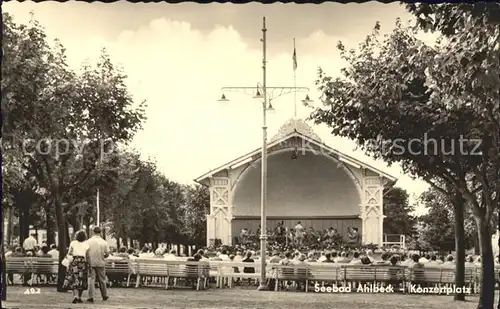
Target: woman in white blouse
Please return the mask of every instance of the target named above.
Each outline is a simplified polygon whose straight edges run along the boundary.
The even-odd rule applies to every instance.
[[[71,261],[70,265],[68,267],[64,284],[67,289],[72,289],[74,298],[72,303],[82,303],[81,297],[84,291],[88,289],[88,258],[89,246],[87,242],[87,234],[83,231],[78,231],[75,236],[75,239],[70,244],[68,252],[68,256]]]

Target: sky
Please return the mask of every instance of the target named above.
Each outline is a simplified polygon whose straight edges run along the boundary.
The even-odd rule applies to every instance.
[[[267,17],[267,86],[294,86],[292,58],[294,37],[296,41],[297,65],[296,86],[310,88],[309,95],[319,105],[319,94],[314,84],[319,66],[330,75],[337,76],[344,65],[335,46],[340,40],[349,48],[354,48],[370,33],[377,20],[381,23],[382,32],[390,31],[398,17],[405,21],[412,17],[398,3],[384,4],[376,2],[343,4],[334,3],[314,4],[209,4],[201,5],[193,3],[171,4],[151,4],[122,2],[110,3],[88,3],[71,1],[66,3],[50,2],[9,2],[2,5],[3,11],[12,14],[17,23],[28,23],[30,10],[45,28],[49,38],[58,38],[67,49],[68,63],[77,70],[84,61],[96,59],[102,48],[106,47],[114,62],[122,67],[128,77],[128,86],[136,101],[147,100],[146,120],[143,130],[137,134],[132,144],[146,158],[154,159],[162,172],[170,179],[189,184],[200,175],[261,146],[261,103],[242,93],[225,93],[230,102],[224,105],[219,102],[222,87],[253,87],[262,80],[262,17]],[[331,135],[327,126],[314,126],[315,131],[324,142],[336,149],[363,161],[398,178],[398,185],[409,192],[412,201],[428,187],[423,181],[412,179],[403,173],[398,165],[388,166],[383,162],[371,159],[355,148],[354,142]],[[270,138],[286,120],[294,116],[294,104],[302,100],[304,94],[300,93],[295,100],[293,93],[273,100],[276,111],[267,118]],[[298,103],[298,117],[305,117],[312,111]],[[432,36],[422,36],[425,41],[432,42]],[[426,212],[420,205],[416,213]]]

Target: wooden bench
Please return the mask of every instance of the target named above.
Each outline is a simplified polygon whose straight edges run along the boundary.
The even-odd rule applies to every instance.
[[[344,283],[355,288],[363,284],[368,284],[372,286],[379,286],[390,285],[394,286],[395,291],[399,291],[404,286],[408,280],[407,268],[401,266],[383,265],[346,265],[342,266],[344,274]]]
[[[225,281],[227,281],[229,287],[232,287],[233,279],[237,279],[241,280],[248,279],[257,281],[260,277],[260,263],[232,262],[219,262],[218,267],[218,274],[219,278],[218,283],[220,288],[224,287]],[[254,268],[254,273],[245,273],[243,268]]]
[[[168,278],[168,265],[166,260],[162,259],[157,259],[151,258],[153,259],[139,259],[135,260],[135,270],[137,275],[135,288],[139,287],[141,283],[141,278],[145,284],[149,278],[152,282],[156,282],[157,279]],[[168,281],[165,287],[168,288]]]
[[[33,267],[32,262],[32,258],[26,257],[7,257],[6,260],[6,268],[7,274],[13,278],[14,280],[13,276],[17,274],[22,276],[26,276],[27,275],[32,274]]]
[[[130,260],[125,259],[121,260],[116,259],[107,259],[105,264],[106,276],[108,277],[108,281],[122,281],[126,278],[126,286],[129,287],[132,274],[136,271],[136,263]]]
[[[388,284],[395,281],[399,284],[412,283],[442,286],[455,284],[455,269],[443,267],[425,267],[417,269],[413,269],[401,266],[371,265],[355,265],[331,263],[309,263],[307,266],[268,264],[266,268],[267,278],[276,280],[275,286],[279,288],[279,282],[287,281],[298,282],[306,282],[306,291],[310,282],[324,283],[329,282],[338,285],[355,285],[361,283]],[[150,258],[152,259],[123,260],[107,259],[106,264],[106,271],[109,278],[119,277],[126,278],[129,287],[132,274],[137,274],[136,287],[141,284],[141,280],[149,279],[153,282],[165,280],[165,288],[169,288],[172,279],[174,288],[178,279],[189,281],[195,279],[197,290],[202,286],[207,288],[208,278],[215,278],[217,286],[222,287],[227,279],[230,288],[234,279],[249,279],[258,281],[260,277],[260,263],[226,262],[213,261],[207,262],[190,262],[181,260],[171,261]],[[19,274],[25,276],[31,275],[30,285],[36,280],[35,275],[57,275],[59,264],[57,259],[34,257],[6,257],[6,272],[10,275]],[[468,287],[475,288],[470,290],[478,291],[481,283],[481,267],[467,267],[465,273],[465,282]],[[255,269],[255,273],[244,273],[242,268],[251,267]],[[499,268],[495,267],[495,280],[499,281]]]
[[[196,290],[198,290],[202,287],[207,288],[208,279],[210,275],[210,263],[206,261],[195,262],[193,261],[166,261],[167,265],[168,265],[167,284],[166,288],[169,289],[169,283],[170,279],[173,279],[173,287],[177,286],[177,279],[182,279],[186,281],[196,281]]]
[[[45,282],[46,284],[48,278],[53,276],[57,276],[58,272],[58,267],[59,263],[58,259],[41,257],[32,258],[31,262],[32,268],[32,281],[40,279],[40,276],[44,276]]]
[[[278,291],[283,282],[291,282],[295,284],[303,284],[306,292],[308,291],[310,278],[311,278],[311,265],[281,265],[277,264],[272,266],[273,272],[273,277],[275,280],[275,291]]]
[[[308,271],[308,280],[313,281],[320,282],[324,285],[324,282],[331,282],[335,284],[339,284],[339,283],[344,281],[344,276],[343,269],[340,264],[328,263],[310,263]]]

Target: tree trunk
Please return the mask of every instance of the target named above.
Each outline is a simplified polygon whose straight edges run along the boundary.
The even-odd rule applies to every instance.
[[[74,233],[70,233],[69,226],[69,224],[64,215],[65,214],[63,214],[65,230],[65,234],[66,244],[65,248],[67,249],[68,246],[73,238],[74,234],[75,231],[72,232]]]
[[[19,241],[21,246],[22,246],[24,240],[28,237],[29,237],[29,208],[27,211],[26,206],[20,205],[20,218],[19,222],[20,228],[20,237]]]
[[[57,292],[66,292],[63,288],[64,279],[66,274],[66,269],[61,263],[65,257],[67,253],[67,247],[69,243],[67,240],[68,236],[68,225],[65,218],[60,198],[56,193],[55,202],[55,212],[56,222],[58,229],[58,236],[59,258],[58,274],[57,283]]]
[[[46,215],[47,239],[47,243],[48,245],[55,244],[55,234],[56,224],[53,216],[53,212],[52,203],[47,206],[46,212],[45,210]]]
[[[456,195],[453,200],[455,221],[455,243],[456,259],[455,268],[456,266],[455,285],[457,287],[461,287],[465,286],[465,241],[464,218],[464,214],[465,210],[464,207],[465,202],[460,196]],[[465,294],[463,290],[462,293],[454,295],[454,299],[460,301],[465,301]]]
[[[477,231],[474,235],[474,254],[476,255],[480,255],[480,245]]]
[[[495,283],[493,254],[491,238],[490,225],[483,217],[476,217],[476,223],[478,227],[478,236],[481,248],[482,272],[482,278],[480,295],[478,309],[489,309],[494,307],[494,289]]]
[[[3,231],[3,233],[6,233],[6,241],[9,246],[13,245],[12,244],[12,232],[13,212],[13,208],[11,205],[6,207],[7,215],[7,225]]]
[[[5,247],[4,249],[5,244],[3,240],[0,248],[1,252],[1,266],[4,271],[2,271],[1,293],[1,297],[2,301],[6,301],[7,299],[7,275],[5,269],[6,271],[6,266]],[[3,234],[4,232],[4,218],[1,218],[1,230]],[[11,211],[11,207],[9,207],[9,212]],[[9,224],[8,224],[7,228],[10,228]]]
[[[121,243],[120,238],[117,234],[116,241],[118,250],[121,246]]]
[[[498,250],[499,255],[498,258],[500,261],[500,202],[497,206],[497,221],[498,241],[497,245],[499,248],[499,252]],[[500,309],[500,296],[498,301],[497,308],[498,309]],[[497,194],[500,194],[500,192],[497,192]],[[499,274],[500,276],[500,272],[499,270]]]

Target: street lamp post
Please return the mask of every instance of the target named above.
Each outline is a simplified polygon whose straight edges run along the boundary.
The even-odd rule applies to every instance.
[[[256,98],[263,99],[262,104],[262,131],[261,170],[261,215],[260,256],[260,284],[258,290],[263,291],[268,289],[266,282],[266,269],[267,231],[266,220],[267,192],[267,111],[273,109],[271,102],[276,98],[287,94],[299,92],[308,92],[310,88],[302,87],[267,87],[266,64],[267,64],[266,53],[267,48],[266,43],[266,20],[264,16],[263,21],[262,38],[263,58],[262,63],[263,77],[262,84],[257,84],[257,87],[226,87],[222,88],[223,93],[232,91],[237,92],[241,92],[252,95]],[[219,101],[224,102],[229,101],[224,93]],[[301,102],[310,103],[309,95]]]
[[[267,257],[266,252],[267,248],[267,221],[266,215],[267,195],[267,127],[266,114],[268,106],[267,101],[268,100],[267,93],[266,68],[266,26],[265,17],[263,17],[262,39],[263,53],[262,67],[263,71],[263,82],[262,87],[264,99],[262,104],[263,108],[262,142],[261,159],[261,229],[260,242],[260,282],[258,290],[267,290],[266,277],[266,267]]]

